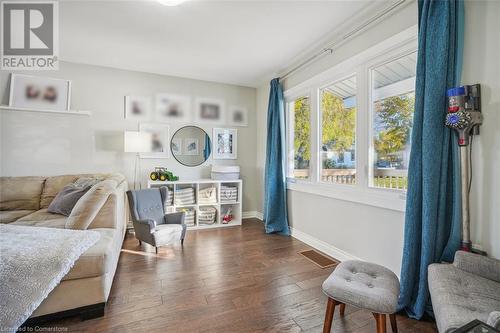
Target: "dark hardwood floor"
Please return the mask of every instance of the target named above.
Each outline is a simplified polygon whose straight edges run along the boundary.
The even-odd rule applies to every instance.
[[[321,284],[334,269],[321,269],[297,253],[311,247],[290,237],[264,234],[262,222],[255,220],[245,220],[242,227],[236,227],[188,232],[183,249],[180,244],[160,248],[158,256],[148,244],[139,245],[133,235],[127,235],[104,317],[81,322],[77,317],[48,323],[44,327],[65,327],[71,332],[250,332],[321,332],[326,308],[326,298],[321,291]],[[332,332],[375,332],[375,320],[370,312],[347,306],[345,317],[339,318],[338,310],[335,314]],[[397,315],[400,332],[437,332],[433,322],[419,322]]]

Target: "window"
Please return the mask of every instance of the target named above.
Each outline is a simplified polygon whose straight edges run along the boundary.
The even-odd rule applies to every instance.
[[[320,94],[321,102],[321,143],[320,150],[321,162],[320,166],[321,174],[321,181],[348,184],[355,184],[356,180],[356,163],[355,159],[356,145],[356,77],[352,76],[322,89]]]
[[[414,26],[364,51],[350,57],[333,67],[287,89],[284,93],[286,101],[288,162],[288,176],[287,189],[400,211],[405,211],[405,191],[408,185],[407,173],[410,153],[410,143],[415,99],[414,92],[416,69],[418,28]]]
[[[374,187],[397,189],[407,189],[408,180],[407,175],[410,152],[410,141],[415,99],[414,94],[416,67],[416,52],[396,59],[374,68],[371,70],[372,104],[372,162],[370,185]]]
[[[294,161],[288,165],[288,177],[298,179],[310,180],[311,167],[310,169],[311,151],[311,116],[310,99],[306,96],[302,96],[288,103],[288,124],[289,132],[288,137],[289,157],[289,161]]]

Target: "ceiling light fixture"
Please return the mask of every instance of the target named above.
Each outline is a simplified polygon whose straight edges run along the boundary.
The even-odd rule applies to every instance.
[[[181,4],[189,0],[156,0],[161,4],[167,6],[176,6]]]

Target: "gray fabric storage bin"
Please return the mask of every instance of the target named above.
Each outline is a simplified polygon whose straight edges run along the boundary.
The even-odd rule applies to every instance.
[[[203,207],[199,209],[198,218],[198,223],[201,225],[210,225],[215,223],[216,221],[217,210],[215,208],[211,207]]]
[[[238,187],[236,186],[230,186],[222,185],[221,188],[220,193],[221,191],[220,197],[221,203],[230,203],[237,202],[238,200]]]

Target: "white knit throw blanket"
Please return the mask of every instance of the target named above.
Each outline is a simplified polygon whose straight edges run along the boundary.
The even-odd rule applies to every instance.
[[[0,332],[13,332],[28,319],[33,312],[71,269],[80,255],[97,242],[100,237],[99,233],[94,231],[61,229],[0,224]]]

